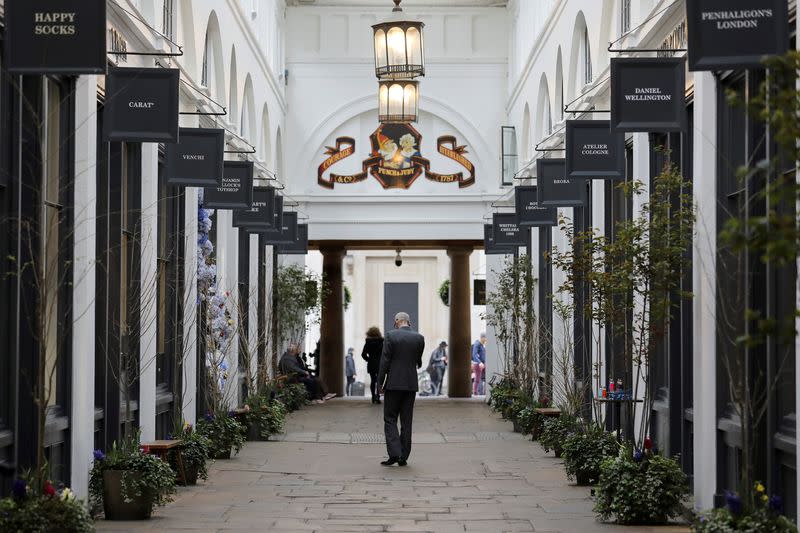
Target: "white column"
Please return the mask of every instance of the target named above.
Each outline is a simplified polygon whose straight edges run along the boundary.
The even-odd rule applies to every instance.
[[[697,509],[711,508],[716,487],[716,322],[716,210],[717,193],[716,186],[717,91],[716,80],[710,72],[694,73],[695,83],[693,173],[695,180],[693,190],[697,211],[696,233],[694,245],[693,274],[694,299],[693,304],[693,338],[694,372],[693,377],[694,481],[695,505]]]
[[[79,76],[76,83],[75,96],[75,170],[74,193],[74,250],[72,306],[74,320],[72,334],[72,368],[71,385],[72,395],[70,419],[71,459],[71,487],[79,497],[84,498],[88,495],[88,473],[91,466],[93,444],[95,400],[94,396],[95,352],[95,321],[96,169],[97,123],[94,117],[97,109],[97,76]]]
[[[183,388],[181,401],[184,421],[192,424],[196,422],[197,366],[196,361],[197,339],[196,330],[197,308],[197,235],[198,189],[194,187],[185,187],[185,245],[184,278],[185,282],[184,297],[183,345],[182,349],[183,365]]]
[[[564,395],[565,387],[565,373],[567,379],[572,379],[573,375],[574,351],[566,341],[566,335],[573,336],[572,325],[574,321],[574,315],[567,325],[557,314],[554,304],[550,319],[551,325],[552,359],[551,376],[553,388],[553,405],[562,405],[566,399]],[[552,282],[553,300],[562,302],[569,306],[573,304],[573,295],[568,293],[559,293],[558,289],[566,280],[566,272],[560,269],[552,267]],[[561,254],[571,250],[571,245],[564,232],[557,226],[550,229],[553,249],[558,249]],[[574,210],[570,208],[557,208],[559,218],[563,216],[574,219]],[[565,327],[570,330],[565,332]]]
[[[491,326],[487,325],[486,365],[487,387],[487,393],[486,397],[488,402],[490,389],[489,382],[494,375],[502,372],[503,368],[500,360],[498,342],[494,330]],[[497,274],[502,271],[504,264],[505,256],[501,255],[486,255],[486,289],[487,295],[493,292],[497,291]],[[491,305],[487,305],[486,313],[490,314],[494,312]]]
[[[258,323],[259,295],[258,285],[259,261],[259,240],[258,235],[250,235],[249,287],[249,305],[248,330],[249,362],[252,379],[257,379],[258,361],[257,355],[258,341]]]
[[[642,188],[640,193],[633,196],[632,201],[632,214],[633,220],[643,215],[643,206],[649,202],[650,184],[650,154],[649,137],[647,133],[633,133],[633,179],[643,182]],[[638,437],[646,404],[638,404],[636,408],[634,424],[634,439]],[[642,368],[638,383],[638,398],[644,399],[646,388],[646,381],[648,377],[645,373],[649,373],[649,368]],[[636,296],[634,300],[634,316],[644,308],[644,299],[640,296]],[[631,376],[635,381],[638,369],[633,364]],[[639,339],[635,336],[633,343],[647,343],[649,339]],[[637,383],[630,383],[631,388],[636,390]],[[646,432],[649,434],[649,427]]]
[[[233,319],[237,321],[238,295],[238,228],[232,227],[232,210],[216,210],[214,219],[217,226],[218,243],[215,243],[217,259],[218,290],[230,293],[228,299],[228,308]],[[222,399],[229,408],[238,407],[238,335],[231,340],[225,357],[228,368],[228,377]]]
[[[591,343],[592,357],[592,387],[596,387],[595,372],[596,368],[599,375],[599,380],[600,384],[607,384],[611,376],[606,375],[606,343],[602,341],[605,331],[596,321],[592,321],[591,330],[585,332],[585,342]],[[605,184],[604,180],[594,180],[592,184],[591,206],[592,216],[591,225],[597,231],[597,235],[605,235]]]
[[[156,335],[157,317],[157,253],[158,237],[157,233],[158,195],[158,145],[154,143],[142,144],[142,181],[141,185],[142,203],[141,226],[142,230],[141,241],[140,333],[139,390],[139,423],[142,441],[155,440],[156,363],[157,351]]]

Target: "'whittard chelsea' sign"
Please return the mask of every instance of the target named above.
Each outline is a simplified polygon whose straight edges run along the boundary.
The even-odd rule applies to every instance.
[[[566,124],[566,177],[571,178],[624,179],[625,169],[624,136],[622,132],[611,132],[609,121],[577,120],[568,120]]]
[[[784,54],[788,48],[788,0],[687,0],[686,6],[687,20],[689,69],[693,71],[733,69],[743,67],[759,67],[764,57]]]
[[[158,142],[173,143],[178,141],[179,135],[178,119],[179,115],[179,69],[149,68],[111,68],[106,78],[106,95],[104,107],[104,121],[103,130],[104,138],[109,141],[150,142]]]
[[[224,161],[222,185],[204,189],[203,206],[208,208],[223,209],[248,209],[252,206],[253,192],[253,163],[245,161]]]
[[[557,212],[555,208],[540,205],[539,201],[538,186],[519,186],[514,188],[516,212],[514,216],[519,226],[553,226],[557,224]],[[526,245],[524,242],[519,245]]]
[[[167,182],[172,185],[196,186],[201,187],[222,184],[224,157],[224,129],[196,128],[179,128],[179,143],[169,143],[165,145]]]
[[[681,131],[685,129],[687,120],[685,101],[685,61],[681,58],[613,58],[611,62],[611,109],[610,122],[612,131],[633,132],[660,132]]]
[[[537,164],[537,184],[539,205],[545,207],[578,207],[586,204],[586,180],[582,178],[566,178],[565,159],[538,159]]]
[[[526,246],[525,238],[526,232],[521,228],[515,213],[493,213],[493,223],[492,234],[496,245],[502,247],[508,247],[514,249],[515,247]]]
[[[278,253],[285,255],[306,255],[308,252],[308,224],[297,224],[297,233],[295,241],[292,243],[278,245]]]
[[[493,229],[493,224],[484,224],[484,253],[487,255],[510,255],[514,253],[514,247],[506,246],[498,246],[494,240]]]
[[[106,0],[5,0],[5,66],[9,72],[24,74],[105,74],[107,65],[106,48]]]
[[[273,211],[275,204],[275,189],[271,187],[252,187],[252,203],[249,209],[234,210],[233,215],[233,226],[247,229],[251,232],[256,232],[259,230],[266,230],[273,227]]]

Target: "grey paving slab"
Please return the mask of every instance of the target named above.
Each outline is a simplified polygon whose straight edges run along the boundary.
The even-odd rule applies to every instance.
[[[156,512],[152,520],[144,522],[97,522],[97,531],[216,531],[337,532],[538,532],[560,533],[607,532],[686,532],[686,527],[648,528],[626,528],[596,522],[588,489],[570,484],[565,478],[562,462],[548,455],[536,444],[511,431],[511,424],[492,414],[482,402],[439,399],[417,401],[413,449],[408,467],[385,468],[378,463],[385,458],[382,407],[348,398],[306,408],[288,417],[286,433],[266,442],[249,442],[236,458],[211,464],[208,480],[195,487],[181,488],[176,501]]]

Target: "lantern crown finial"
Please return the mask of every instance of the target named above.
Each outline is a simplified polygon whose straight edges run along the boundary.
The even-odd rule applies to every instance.
[[[393,0],[395,5],[394,9],[393,7],[393,12],[397,12],[402,11],[402,8],[400,6],[400,4],[402,0]]]

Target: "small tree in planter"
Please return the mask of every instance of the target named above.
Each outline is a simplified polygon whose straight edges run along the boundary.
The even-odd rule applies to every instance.
[[[198,423],[197,431],[202,435],[208,438],[210,443],[209,452],[209,458],[216,459],[230,459],[232,453],[238,454],[244,444],[247,428],[241,423],[237,419],[232,413],[221,412],[217,414],[208,413],[204,419]]]
[[[564,443],[569,436],[580,430],[580,422],[575,418],[571,416],[563,414],[557,418],[545,419],[539,441],[547,453],[552,449],[557,457],[561,457]]]
[[[13,481],[11,497],[0,499],[0,531],[15,532],[36,532],[67,531],[77,533],[87,533],[95,531],[93,521],[86,508],[85,502],[76,498],[70,489],[65,487],[56,488],[48,479],[44,482],[41,492],[36,490],[37,482],[31,483],[30,475]]]
[[[268,440],[271,435],[280,434],[283,430],[287,410],[283,403],[274,396],[272,391],[255,397],[251,397],[248,401],[249,410],[246,416],[247,423],[249,427],[248,437],[252,440]]]
[[[178,432],[172,437],[181,441],[182,445],[180,452],[185,472],[185,478],[178,481],[185,485],[195,485],[198,479],[206,480],[208,476],[207,467],[207,462],[209,458],[211,443],[208,437],[194,429],[192,425],[185,422]],[[174,470],[177,466],[177,459],[172,456],[171,461]]]
[[[595,424],[590,424],[582,431],[577,431],[568,436],[564,442],[562,455],[564,459],[565,470],[569,479],[575,479],[578,485],[589,485],[597,482],[601,473],[601,465],[605,459],[618,455],[620,447],[614,434],[606,432],[603,428]]]

